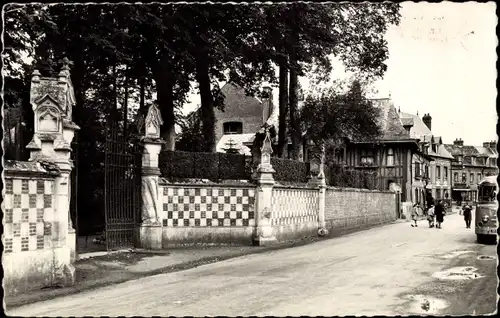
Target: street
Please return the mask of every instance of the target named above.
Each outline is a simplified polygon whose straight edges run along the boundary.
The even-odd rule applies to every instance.
[[[496,265],[496,245],[480,245],[475,242],[474,229],[466,229],[461,215],[454,214],[445,217],[442,229],[428,228],[426,221],[420,221],[418,228],[412,228],[409,222],[401,222],[315,243],[309,245],[236,258],[179,272],[157,275],[70,296],[66,296],[13,309],[7,314],[17,316],[255,316],[298,316],[444,314],[457,315],[477,315],[493,313],[496,309],[496,290],[497,286]]]

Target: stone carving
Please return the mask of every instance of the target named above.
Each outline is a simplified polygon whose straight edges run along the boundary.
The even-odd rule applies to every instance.
[[[33,138],[26,147],[31,150],[30,160],[38,160],[42,158],[50,158],[55,156],[61,159],[66,159],[70,157],[67,152],[71,152],[70,144],[74,136],[74,131],[80,128],[72,122],[72,108],[76,103],[74,91],[70,77],[69,66],[71,63],[68,59],[64,59],[62,68],[59,74],[51,74],[52,77],[42,77],[38,70],[34,70],[31,81],[30,101],[32,105],[35,117],[35,132]],[[51,141],[51,147],[42,147],[42,142]]]
[[[142,180],[142,188],[141,186],[143,204],[142,207],[142,220],[143,224],[152,224],[158,222],[158,211],[157,207],[158,197],[158,182],[156,177],[143,177]]]
[[[159,108],[154,104],[151,104],[148,110],[144,123],[145,127],[144,128],[145,137],[155,139],[160,138],[160,127],[163,123],[163,122]]]
[[[35,83],[32,84],[31,97],[31,101],[34,106],[34,110],[38,106],[41,100],[48,96],[52,98],[58,105],[60,107],[64,107],[65,103],[65,95],[64,88],[58,85],[58,83],[56,80],[48,79],[44,79],[39,81],[38,85],[34,85]]]
[[[262,157],[261,164],[270,164],[270,157],[273,152],[272,147],[269,131],[266,131],[265,136],[265,137],[262,148],[261,149]]]
[[[37,110],[38,116],[38,131],[43,132],[59,132],[60,128],[59,119],[60,118],[58,109],[52,105],[50,106],[45,103]]]

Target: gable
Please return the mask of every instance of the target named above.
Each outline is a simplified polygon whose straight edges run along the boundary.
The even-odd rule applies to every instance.
[[[221,89],[221,90],[225,97],[224,102],[224,109],[223,113],[228,115],[246,117],[257,116],[262,119],[262,103],[255,97],[251,96],[247,96],[245,90],[239,86],[235,84],[231,83],[226,83]],[[216,110],[216,113],[222,113],[220,110]]]

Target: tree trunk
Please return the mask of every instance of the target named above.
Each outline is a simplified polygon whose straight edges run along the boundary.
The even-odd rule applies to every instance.
[[[201,100],[201,106],[202,136],[204,136],[205,140],[203,147],[205,152],[216,152],[215,122],[214,103],[211,90],[207,52],[201,51],[196,55],[196,79],[199,85],[200,96]]]
[[[125,136],[127,134],[128,122],[128,108],[129,88],[129,77],[130,76],[126,75],[124,86],[125,92],[124,91],[123,111],[123,123],[124,121],[123,130]],[[127,73],[128,71],[128,65],[127,67]]]
[[[278,145],[278,157],[283,158],[288,156],[287,116],[288,108],[288,69],[285,64],[286,63],[281,63],[279,67],[279,122]]]
[[[298,103],[298,73],[296,69],[297,66],[294,51],[290,55],[290,60],[292,67],[290,71],[289,100],[290,116],[291,142],[292,140],[292,160],[299,160],[299,155],[301,147],[301,138],[300,123],[297,115]]]
[[[116,62],[114,62],[112,67],[113,79],[113,103],[111,111],[111,125],[113,126],[118,125],[119,118],[118,115],[118,92],[117,85],[118,77],[116,69]]]
[[[176,137],[175,128],[174,105],[173,94],[174,84],[172,68],[162,67],[153,72],[156,84],[157,96],[158,104],[162,118],[164,122],[160,130],[160,136],[166,141],[165,148],[167,150],[175,150],[175,141]]]
[[[144,111],[145,109],[145,100],[146,80],[144,76],[140,78],[140,101],[139,103],[140,107],[140,111]]]

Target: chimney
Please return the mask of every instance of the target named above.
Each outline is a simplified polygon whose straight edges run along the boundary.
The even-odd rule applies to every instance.
[[[429,130],[431,130],[431,126],[432,118],[430,115],[431,114],[424,114],[424,115],[422,119],[422,120],[426,126],[427,126]]]
[[[489,142],[483,142],[483,147],[486,148],[490,148],[491,143]]]
[[[459,146],[463,146],[463,140],[460,138],[461,139],[457,138],[453,143],[454,145]]]
[[[492,141],[488,144],[491,144],[488,146],[494,150],[496,150],[497,146],[497,142],[496,141]]]
[[[262,100],[263,118],[263,124],[267,121],[271,114],[273,110],[273,101],[272,88],[268,86],[264,86],[266,87],[263,87],[261,96]]]

